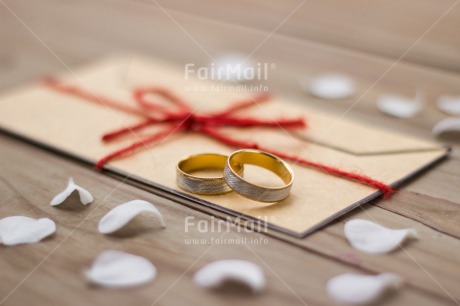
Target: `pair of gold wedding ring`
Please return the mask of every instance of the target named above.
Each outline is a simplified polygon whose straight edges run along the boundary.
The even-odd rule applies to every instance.
[[[193,155],[185,158],[180,161],[177,166],[177,174],[176,181],[178,186],[187,191],[192,193],[208,195],[216,195],[234,191],[250,199],[263,202],[277,202],[286,198],[289,194],[294,178],[293,172],[289,165],[277,156],[262,151],[249,149],[242,149],[234,152],[229,156],[218,154],[209,153]],[[278,187],[268,187],[256,185],[248,181],[243,178],[245,164],[255,165],[269,170],[278,176],[283,181],[285,185]],[[212,177],[202,177],[192,174],[195,172],[210,169],[217,169],[224,172],[222,176]]]

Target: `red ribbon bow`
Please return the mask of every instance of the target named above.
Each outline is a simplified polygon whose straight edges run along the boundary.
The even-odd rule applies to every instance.
[[[294,128],[307,127],[303,118],[290,119],[267,120],[248,117],[234,116],[238,111],[269,100],[268,94],[262,94],[246,100],[235,103],[223,111],[209,114],[196,114],[186,102],[165,88],[155,87],[144,89],[138,89],[133,92],[134,100],[138,103],[138,107],[131,107],[111,99],[97,96],[79,87],[63,84],[53,79],[48,79],[45,84],[53,90],[82,98],[87,101],[117,109],[124,112],[142,116],[144,119],[138,123],[103,135],[102,140],[108,142],[130,133],[144,129],[150,126],[162,123],[169,124],[166,128],[139,140],[102,158],[97,162],[96,167],[100,169],[110,160],[129,156],[153,143],[165,138],[174,133],[185,131],[190,131],[202,133],[230,146],[258,149],[274,154],[282,158],[290,160],[296,163],[318,169],[333,175],[353,180],[381,190],[386,198],[394,192],[391,186],[363,175],[345,171],[329,166],[314,162],[289,154],[262,147],[256,143],[234,139],[221,133],[219,128],[224,126],[245,127],[257,126],[259,127]],[[172,103],[178,108],[174,111],[159,104],[148,101],[147,95],[157,95]]]

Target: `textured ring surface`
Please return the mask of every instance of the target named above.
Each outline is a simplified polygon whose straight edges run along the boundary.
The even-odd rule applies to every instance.
[[[224,177],[228,185],[236,192],[250,199],[262,202],[277,202],[286,198],[289,194],[294,178],[293,172],[289,165],[281,159],[274,155],[258,150],[243,149],[235,152],[230,155],[227,161],[224,172]],[[236,170],[245,164],[249,164],[259,166],[271,171],[281,178],[285,185],[280,187],[266,187],[253,184],[245,180]]]
[[[178,163],[176,173],[177,171],[176,182],[179,187],[191,193],[209,195],[216,195],[226,193],[232,191],[232,190],[227,184],[223,176],[211,177],[202,177],[190,174],[197,171],[213,169],[224,170],[228,156],[219,154],[206,153],[204,154],[199,154],[190,156],[183,159]],[[243,172],[243,165],[238,166],[237,164],[235,171],[241,175]]]

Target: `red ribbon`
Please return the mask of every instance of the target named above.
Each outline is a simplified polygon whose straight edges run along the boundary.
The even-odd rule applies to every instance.
[[[248,117],[235,116],[236,112],[270,100],[269,96],[265,94],[258,95],[252,98],[232,104],[229,108],[219,112],[208,114],[195,114],[186,102],[167,89],[159,87],[154,87],[143,89],[138,89],[133,92],[134,99],[139,107],[132,107],[111,99],[97,96],[79,87],[65,84],[53,79],[48,79],[44,84],[55,91],[78,97],[90,102],[117,109],[124,112],[138,115],[144,117],[139,123],[103,135],[102,140],[106,142],[112,141],[135,131],[139,131],[156,124],[167,123],[167,127],[160,131],[145,137],[128,146],[109,154],[98,161],[96,167],[100,169],[110,160],[127,157],[147,146],[178,132],[187,131],[202,133],[230,146],[263,150],[299,164],[314,168],[339,177],[350,179],[381,190],[386,198],[394,192],[391,186],[361,174],[344,171],[337,168],[310,161],[303,158],[260,146],[256,143],[234,139],[220,132],[219,127],[225,126],[242,127],[256,126],[261,127],[288,128],[304,128],[306,124],[303,118],[290,119],[267,120]],[[157,95],[177,106],[177,111],[152,102],[146,97],[150,95]]]

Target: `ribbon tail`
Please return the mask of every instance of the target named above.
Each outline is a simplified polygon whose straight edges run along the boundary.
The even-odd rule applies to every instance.
[[[228,145],[244,148],[258,149],[275,155],[281,158],[289,160],[301,165],[307,166],[327,173],[339,177],[355,181],[368,186],[381,190],[385,199],[387,199],[395,190],[389,185],[364,175],[359,174],[338,169],[334,167],[311,161],[302,158],[259,146],[257,143],[238,140],[236,140],[221,133],[215,129],[207,127],[205,127],[201,130],[206,134],[219,141]]]
[[[311,161],[306,159],[280,152],[264,148],[263,150],[278,156],[282,158],[290,160],[298,164],[303,165],[320,170],[329,174],[347,179],[352,180],[371,187],[381,190],[383,193],[384,199],[386,199],[396,191],[389,185],[379,181],[371,178],[365,175],[352,172],[345,171],[334,167]]]
[[[165,129],[147,137],[128,146],[124,148],[118,150],[105,156],[99,160],[96,164],[96,169],[103,169],[104,165],[108,162],[114,159],[119,158],[130,156],[134,154],[141,149],[145,148],[151,144],[166,138],[171,135],[175,133],[183,130],[184,128],[182,124],[175,124]]]
[[[44,81],[44,85],[53,90],[62,93],[77,97],[89,102],[110,108],[114,108],[123,112],[138,115],[144,117],[146,116],[144,112],[136,108],[131,107],[115,100],[105,97],[99,95],[90,90],[86,90],[77,86],[62,83],[54,78],[46,78]]]
[[[222,117],[209,117],[205,119],[206,124],[217,126],[229,126],[248,127],[255,126],[264,127],[287,128],[304,128],[307,126],[303,118],[293,119],[282,119],[266,120],[248,117],[244,118],[238,117],[236,118],[224,116]]]
[[[142,121],[138,123],[131,126],[127,127],[107,133],[102,136],[102,140],[107,142],[124,135],[143,129],[143,128],[156,123],[164,123],[176,120],[175,118],[169,118],[161,119],[149,118],[147,119]]]

